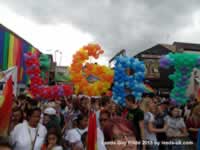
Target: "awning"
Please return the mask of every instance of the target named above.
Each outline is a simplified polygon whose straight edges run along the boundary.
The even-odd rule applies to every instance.
[[[55,81],[58,82],[67,82],[71,81],[70,77],[61,72],[57,72],[56,74],[55,72]]]

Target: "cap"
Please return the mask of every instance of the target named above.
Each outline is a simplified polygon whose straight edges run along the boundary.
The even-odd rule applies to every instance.
[[[54,108],[50,107],[49,107],[44,110],[44,114],[51,115],[56,115],[56,110]]]

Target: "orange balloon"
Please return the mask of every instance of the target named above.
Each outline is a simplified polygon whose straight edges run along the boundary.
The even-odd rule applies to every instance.
[[[103,53],[104,52],[98,44],[87,44],[89,45],[85,46],[78,51],[74,56],[73,54],[73,60],[70,68],[70,72],[72,80],[75,85],[75,89],[76,93],[78,93],[82,92],[82,93],[90,96],[94,96],[99,95],[109,89],[110,85],[111,86],[113,75],[110,75],[111,69],[107,67],[94,64],[86,63],[84,67],[83,68],[83,63],[91,56],[98,60],[99,55]],[[94,75],[100,80],[94,83],[88,83],[86,77],[90,75]]]

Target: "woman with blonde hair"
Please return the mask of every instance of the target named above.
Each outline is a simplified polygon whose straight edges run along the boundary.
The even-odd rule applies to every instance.
[[[144,111],[145,112],[149,112],[150,107],[149,109],[149,103],[154,100],[149,97],[145,97],[144,99],[143,97],[141,104],[140,105],[140,109]]]
[[[157,109],[156,103],[155,103],[153,99],[149,98],[144,98],[141,104],[141,109],[145,112],[144,117],[144,131],[146,143],[142,143],[146,145],[146,150],[158,150],[157,140],[156,133],[161,133],[166,131],[166,126],[160,129],[156,128],[154,124],[155,122],[155,116]]]

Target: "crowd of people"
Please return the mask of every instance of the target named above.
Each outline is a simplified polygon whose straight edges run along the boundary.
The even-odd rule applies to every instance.
[[[198,131],[200,127],[200,104],[195,100],[190,100],[186,105],[177,105],[166,98],[162,98],[153,94],[145,94],[141,101],[137,102],[132,94],[125,97],[126,104],[125,106],[121,106],[115,103],[111,97],[103,95],[100,97],[90,97],[83,95],[75,95],[68,97],[62,97],[58,100],[52,101],[41,101],[30,98],[24,95],[20,95],[14,100],[12,108],[12,115],[10,123],[8,137],[0,137],[0,149],[3,150],[86,150],[90,142],[87,137],[88,135],[88,118],[90,113],[92,112],[96,114],[97,133],[97,150],[170,150],[195,150],[197,146]]]

